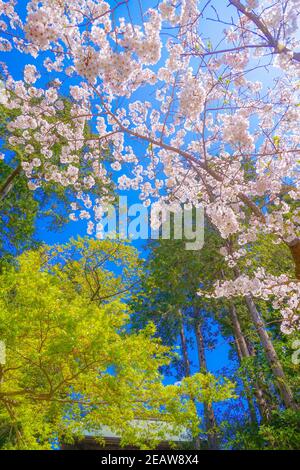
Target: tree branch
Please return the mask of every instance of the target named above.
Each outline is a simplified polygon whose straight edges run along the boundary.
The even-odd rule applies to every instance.
[[[254,12],[249,10],[238,0],[229,0],[229,3],[234,6],[237,10],[246,16],[249,20],[253,22],[256,26],[263,34],[266,39],[267,43],[269,47],[274,49],[276,53],[291,53],[294,60],[300,62],[300,52],[294,52],[285,46],[281,47],[277,39],[275,39],[263,21]]]
[[[6,179],[0,189],[0,201],[4,200],[10,191],[12,187],[13,180],[20,174],[21,170],[21,165],[18,165],[10,174]]]

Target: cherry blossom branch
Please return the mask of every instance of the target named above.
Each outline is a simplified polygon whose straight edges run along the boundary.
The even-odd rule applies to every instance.
[[[288,53],[292,55],[292,58],[298,62],[300,62],[300,52],[294,52],[285,46],[279,44],[278,39],[273,37],[264,22],[254,12],[249,10],[238,0],[229,0],[229,3],[236,7],[238,11],[242,13],[257,26],[257,27],[264,35],[267,41],[267,45],[275,50],[276,53]]]

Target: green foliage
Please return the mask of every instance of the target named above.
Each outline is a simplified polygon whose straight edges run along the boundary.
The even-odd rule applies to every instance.
[[[128,332],[130,316],[127,308],[120,295],[115,295],[108,301],[92,300],[82,267],[100,253],[111,256],[112,243],[78,240],[65,247],[26,252],[19,257],[17,267],[5,267],[0,277],[0,338],[6,343],[7,357],[6,364],[0,366],[0,413],[1,421],[0,440],[2,448],[27,449],[50,448],[51,439],[55,436],[70,443],[76,437],[81,437],[84,431],[92,433],[106,425],[121,435],[123,444],[130,444],[151,449],[171,433],[178,434],[185,428],[192,434],[198,432],[199,421],[191,394],[199,401],[221,401],[233,396],[233,385],[229,382],[220,382],[212,376],[197,374],[178,385],[163,385],[160,369],[171,361],[172,353],[159,339],[154,339],[155,327],[151,322],[142,331]],[[145,429],[137,429],[132,422],[136,417],[146,423],[154,418],[163,422],[160,426],[146,425]],[[135,255],[124,245],[123,255],[115,258],[129,261],[126,269],[130,270]],[[113,274],[107,269],[102,270],[101,284],[111,286]],[[71,245],[79,253],[76,261],[70,255]],[[56,265],[56,256],[64,257],[64,261]],[[97,265],[98,275],[102,268]]]
[[[264,424],[260,427],[259,434],[266,444],[266,448],[271,448],[275,450],[294,450],[300,448],[300,411],[286,410],[274,412],[272,418],[268,424]]]
[[[233,437],[227,441],[226,447],[230,449],[245,450],[298,450],[300,445],[300,412],[291,410],[282,410],[280,411],[274,411],[270,420],[268,423],[262,423],[259,427],[243,423],[227,423],[228,428],[225,433]]]
[[[138,282],[141,269],[141,261],[136,250],[128,243],[121,241],[102,240],[101,242],[88,237],[79,237],[76,239],[72,239],[65,245],[53,246],[45,251],[47,269],[49,269],[58,276],[67,277],[72,283],[75,289],[83,295],[86,295],[90,300],[100,302],[109,301],[121,293],[124,298],[128,296],[133,286]]]
[[[229,268],[219,251],[225,242],[210,226],[206,226],[204,247],[198,253],[185,250],[184,241],[172,240],[163,240],[149,244],[150,254],[146,264],[146,272],[142,279],[141,285],[132,299],[133,317],[136,327],[144,325],[151,319],[156,324],[159,335],[166,344],[177,344],[181,327],[183,323],[188,333],[188,341],[193,341],[193,325],[198,321],[205,326],[206,346],[208,346],[207,335],[211,346],[212,337],[207,328],[208,319],[215,321],[230,345],[230,360],[238,365],[231,379],[237,382],[237,394],[249,407],[245,414],[234,410],[236,405],[232,404],[233,419],[219,423],[219,430],[223,437],[223,446],[236,449],[276,448],[276,443],[272,433],[276,428],[275,413],[283,406],[274,382],[274,376],[257,332],[243,298],[225,299],[215,299],[197,295],[198,291],[210,292],[215,278],[233,279],[235,275],[234,269]],[[277,275],[284,271],[293,275],[293,264],[288,248],[283,244],[274,244],[271,236],[265,236],[247,245],[245,255],[237,261],[237,269],[252,276],[258,267],[263,267],[272,274]],[[263,316],[266,326],[295,399],[299,399],[300,382],[299,375],[299,365],[293,364],[292,359],[294,341],[299,338],[297,334],[283,335],[280,330],[281,319],[268,301],[256,300],[256,304]],[[241,358],[238,353],[230,309],[235,306],[241,329],[251,356]],[[268,411],[274,417],[266,420],[265,415],[260,422],[256,391],[259,386]],[[292,417],[290,429],[288,424],[289,414],[285,419],[286,433],[285,448],[295,448],[294,427]],[[172,362],[182,372],[183,354]],[[233,236],[230,242],[234,250],[236,242]],[[250,409],[253,413],[250,419]],[[222,420],[221,413],[218,421]]]
[[[32,245],[35,229],[35,223],[38,211],[39,204],[34,198],[32,192],[28,188],[26,179],[21,176],[17,176],[14,184],[14,188],[5,199],[4,201],[0,201],[0,258],[6,257],[10,259]],[[2,182],[11,173],[11,167],[0,161],[0,187]]]

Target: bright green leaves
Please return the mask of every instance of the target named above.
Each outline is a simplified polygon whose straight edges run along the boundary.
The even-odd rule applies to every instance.
[[[196,375],[177,385],[163,386],[161,368],[168,365],[172,356],[171,351],[158,339],[154,339],[155,328],[152,322],[139,332],[129,332],[129,312],[119,292],[104,301],[99,299],[91,301],[89,286],[86,276],[98,275],[101,279],[101,296],[105,293],[106,280],[109,290],[113,279],[117,279],[118,273],[114,274],[104,262],[122,262],[122,268],[131,272],[136,259],[136,253],[127,246],[113,246],[112,242],[99,242],[80,239],[64,247],[26,252],[19,258],[17,268],[8,267],[3,270],[0,281],[0,338],[6,343],[7,355],[6,364],[1,367],[0,404],[0,414],[4,424],[2,443],[3,448],[20,448],[24,449],[49,448],[53,436],[68,440],[81,435],[84,430],[99,430],[103,425],[107,425],[121,436],[124,444],[129,443],[143,447],[152,447],[172,433],[178,433],[185,427],[192,433],[198,431],[199,421],[190,393],[200,400],[222,400],[232,396],[232,385],[220,384],[211,376]],[[168,423],[168,427],[138,432],[132,422],[135,417],[145,420],[156,419]],[[126,288],[127,277],[120,283]]]
[[[275,147],[277,147],[278,149],[280,142],[280,137],[276,135],[274,137],[273,135],[273,140]]]

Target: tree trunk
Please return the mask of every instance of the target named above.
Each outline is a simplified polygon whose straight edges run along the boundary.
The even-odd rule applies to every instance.
[[[250,415],[251,423],[257,425],[257,419],[255,407],[252,394],[251,388],[248,382],[248,377],[246,377],[242,379],[248,404],[249,411]],[[243,334],[241,337],[238,333],[238,328],[235,328],[235,325],[233,320],[232,319],[233,332],[235,340],[236,347],[240,364],[241,364],[243,359],[245,356],[241,347],[241,343],[244,339]],[[232,309],[230,308],[231,319],[232,317]],[[239,323],[238,321],[238,326],[240,326]]]
[[[272,341],[267,331],[263,318],[257,309],[255,304],[251,295],[247,295],[245,298],[246,304],[251,318],[255,326],[266,355],[267,360],[275,378],[275,381],[282,400],[286,408],[298,409],[298,407],[294,400],[291,390],[286,381],[286,378],[283,369],[273,345]],[[238,278],[239,274],[238,269],[234,269],[234,273]],[[228,250],[232,250],[230,246]]]
[[[191,374],[191,370],[190,363],[189,359],[187,346],[186,339],[185,335],[183,322],[182,321],[180,328],[181,347],[183,356],[184,373],[185,377],[189,377]]]
[[[229,309],[235,340],[240,361],[244,358],[253,356],[256,352],[251,351],[247,342],[243,334],[236,309],[235,305],[231,305]],[[254,393],[260,413],[261,417],[267,420],[270,418],[271,414],[267,401],[264,396],[264,393],[257,380],[254,385]],[[247,399],[249,407],[250,416],[253,423],[257,423],[257,418],[252,398],[252,394],[246,377],[244,384]]]
[[[242,332],[235,305],[231,305],[229,309],[231,319],[234,332],[238,346],[239,351],[240,349],[241,358],[247,357],[251,356],[244,336]]]
[[[297,409],[297,406],[294,400],[291,390],[286,382],[286,378],[283,369],[268,333],[266,329],[264,321],[261,315],[258,311],[253,301],[252,297],[249,294],[245,299],[252,320],[257,330],[260,340],[265,352],[267,359],[276,380],[277,387],[279,391],[286,408]]]
[[[208,403],[204,403],[204,414],[205,420],[206,430],[208,434],[208,441],[209,449],[214,450],[219,450],[218,437],[216,431],[216,421],[214,412],[212,404]],[[195,331],[197,344],[199,367],[201,373],[207,373],[207,366],[205,354],[205,349],[203,336],[200,322],[198,321],[195,326]]]
[[[296,238],[296,239],[289,243],[288,245],[294,260],[295,266],[295,272],[296,278],[300,280],[300,238]]]
[[[185,333],[184,329],[183,316],[181,312],[180,311],[181,320],[180,327],[180,331],[181,347],[183,356],[184,374],[185,377],[190,377],[191,375],[191,367],[189,358],[187,345]],[[195,447],[198,451],[199,450],[201,449],[201,440],[199,436],[197,436],[195,440]],[[190,397],[195,405],[195,406],[197,410],[197,405],[196,401],[194,397]]]
[[[9,193],[13,186],[13,180],[20,174],[21,170],[21,166],[19,164],[10,174],[3,183],[0,188],[0,201],[4,200],[5,198]]]

